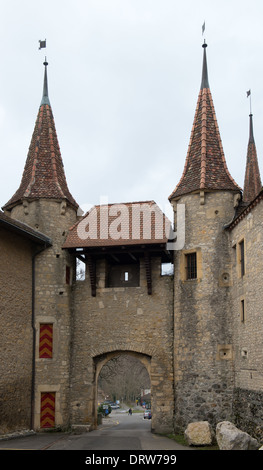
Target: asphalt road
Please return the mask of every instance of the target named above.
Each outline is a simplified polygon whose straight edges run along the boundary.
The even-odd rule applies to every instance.
[[[118,450],[160,450],[164,451],[183,450],[188,450],[189,448],[181,446],[171,439],[157,435],[151,432],[151,421],[143,419],[143,413],[133,413],[132,417],[125,413],[121,413],[117,411],[113,411],[109,418],[103,419],[103,423],[94,431],[82,434],[42,433],[29,436],[0,441],[0,450],[73,450],[79,450],[92,451],[97,450],[102,451],[109,450],[113,451]]]

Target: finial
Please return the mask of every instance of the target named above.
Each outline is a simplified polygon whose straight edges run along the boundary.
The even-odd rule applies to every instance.
[[[254,139],[253,128],[253,114],[250,114],[249,117],[250,124],[249,129],[249,143],[255,143]]]
[[[44,79],[43,94],[42,98],[41,105],[45,105],[46,104],[50,106],[50,103],[48,95],[48,87],[47,72],[47,68],[48,64],[47,59],[45,56],[45,61],[43,64],[45,67]]]
[[[209,88],[208,75],[207,65],[206,52],[207,45],[204,39],[204,42],[202,46],[204,50],[203,57],[203,65],[202,74],[201,89],[208,88]]]

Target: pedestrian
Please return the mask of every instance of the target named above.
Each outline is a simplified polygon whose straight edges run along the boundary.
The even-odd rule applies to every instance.
[[[132,409],[130,407],[129,411],[129,415],[132,415]]]

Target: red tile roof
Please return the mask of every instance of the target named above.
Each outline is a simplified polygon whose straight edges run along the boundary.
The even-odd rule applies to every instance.
[[[228,170],[225,158],[220,135],[208,79],[205,48],[204,49],[203,72],[201,88],[199,93],[195,115],[183,174],[177,186],[170,196],[170,200],[195,191],[228,190],[236,191],[240,189],[231,176]]]
[[[49,246],[53,245],[52,244],[52,240],[41,232],[39,232],[26,224],[12,218],[0,210],[0,225],[6,229],[16,233],[21,236],[29,239],[38,244]]]
[[[87,213],[84,217],[71,228],[64,244],[62,248],[87,248],[124,246],[167,243],[169,236],[171,224],[167,217],[163,213],[153,200],[144,202],[139,202],[119,204],[100,205],[94,206]]]

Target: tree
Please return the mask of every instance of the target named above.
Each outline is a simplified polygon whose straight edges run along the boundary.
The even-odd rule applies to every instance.
[[[121,399],[127,402],[132,402],[136,400],[136,398],[140,396],[142,389],[150,389],[150,379],[147,370],[140,360],[133,356],[126,354],[121,354],[108,361],[101,370],[99,378],[99,387],[103,389],[105,393],[111,396],[114,400]]]

